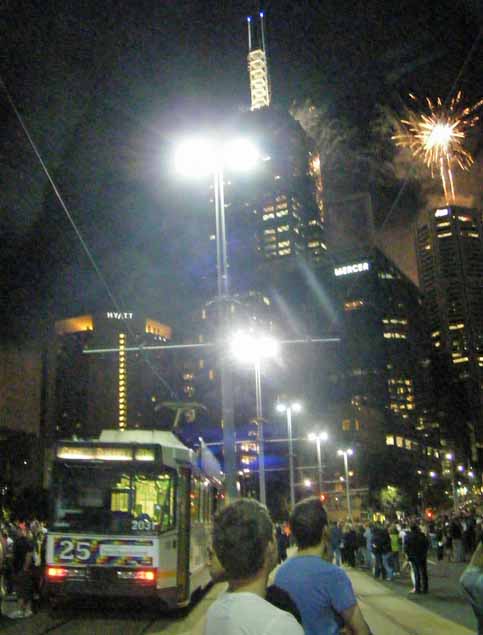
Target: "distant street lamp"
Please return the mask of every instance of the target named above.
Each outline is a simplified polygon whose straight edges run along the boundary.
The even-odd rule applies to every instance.
[[[175,167],[177,172],[187,177],[205,177],[211,175],[213,179],[215,208],[218,320],[220,332],[224,334],[228,321],[226,303],[229,293],[227,246],[226,235],[224,189],[224,170],[244,171],[253,168],[259,159],[259,155],[255,147],[249,140],[235,138],[226,142],[216,141],[200,138],[191,138],[180,144],[175,154]],[[220,348],[219,354],[224,464],[226,492],[229,499],[237,498],[236,460],[234,416],[232,374]]]
[[[325,432],[309,433],[308,439],[316,443],[317,453],[318,470],[319,490],[319,496],[323,491],[323,469],[321,453],[321,442],[328,442],[328,433],[324,431]]]
[[[264,449],[264,438],[263,417],[261,383],[261,364],[264,359],[275,358],[279,352],[279,344],[277,340],[271,336],[263,335],[247,332],[240,332],[235,334],[230,343],[231,352],[235,358],[242,362],[254,365],[255,375],[256,405],[256,415],[258,427],[259,453],[259,474],[260,502],[266,506],[265,456]]]
[[[340,449],[337,451],[338,455],[344,457],[345,478],[346,488],[346,493],[348,516],[350,521],[352,521],[352,512],[350,496],[349,472],[348,467],[348,456],[353,456],[353,450],[350,448],[344,450]]]
[[[289,404],[277,403],[276,410],[281,413],[286,413],[288,434],[289,454],[289,473],[290,495],[290,499],[291,509],[293,510],[295,503],[295,492],[294,469],[293,435],[292,430],[292,413],[297,414],[301,412],[302,408],[301,404],[298,402],[293,402]]]

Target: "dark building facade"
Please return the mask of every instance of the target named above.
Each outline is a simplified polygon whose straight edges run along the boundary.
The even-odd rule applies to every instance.
[[[481,214],[477,209],[449,206],[428,211],[426,219],[418,226],[416,243],[419,278],[430,326],[433,352],[453,380],[450,389],[455,397],[463,399],[459,409],[465,410],[465,416],[458,421],[448,421],[449,432],[454,439],[468,434],[474,461],[480,453],[480,461],[483,447],[483,238]]]
[[[328,374],[329,391],[335,418],[347,439],[370,451],[377,452],[386,449],[412,454],[415,465],[429,457],[440,458],[440,433],[434,405],[429,339],[421,295],[414,284],[377,248],[354,251],[333,253],[331,271],[325,272],[326,282],[330,286],[341,342]]]
[[[171,398],[169,386],[172,374],[167,353],[161,350],[142,351],[128,351],[129,347],[147,346],[166,343],[171,337],[171,327],[132,312],[120,313],[112,310],[93,315],[84,315],[58,321],[55,326],[54,354],[50,356],[55,366],[50,371],[54,385],[51,397],[54,402],[46,432],[50,438],[86,437],[97,436],[102,429],[153,428],[156,424],[156,407],[164,400]],[[114,349],[109,351],[86,354],[88,350],[93,350]]]

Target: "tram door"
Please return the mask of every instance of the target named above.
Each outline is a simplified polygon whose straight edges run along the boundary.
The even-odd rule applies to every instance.
[[[190,583],[189,567],[190,559],[190,522],[191,512],[190,505],[191,501],[190,494],[190,489],[191,473],[189,469],[180,467],[178,475],[178,495],[177,499],[178,527],[177,594],[177,601],[181,604],[189,601]]]

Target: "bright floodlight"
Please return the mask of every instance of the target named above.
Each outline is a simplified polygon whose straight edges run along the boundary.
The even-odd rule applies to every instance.
[[[298,402],[296,402],[292,404],[291,405],[292,412],[296,413],[300,413],[302,410],[302,405]]]
[[[180,144],[177,149],[175,155],[175,167],[177,172],[184,176],[191,177],[199,177],[206,176],[213,173],[215,169],[215,148],[207,139],[201,138],[187,139]]]
[[[319,436],[322,441],[327,441],[329,437],[328,433],[325,431],[323,432],[321,432]]]
[[[315,433],[309,433],[308,438],[308,440],[312,441],[316,441],[318,440],[323,441],[327,441],[329,437],[328,433],[325,431],[321,432]]]
[[[232,355],[241,362],[254,364],[265,358],[273,358],[277,356],[279,350],[279,346],[277,340],[270,336],[256,336],[250,333],[238,332],[233,337],[230,343],[230,347]]]
[[[280,413],[285,413],[287,408],[285,404],[281,403],[277,403],[276,408],[276,410]]]
[[[454,459],[453,454],[449,453],[448,452],[445,456],[446,459],[451,461],[452,460]]]
[[[348,456],[352,456],[354,452],[353,451],[351,448],[349,448],[345,450],[341,450],[339,449],[337,453],[339,456],[348,455]]]
[[[316,441],[317,439],[317,437],[316,433],[309,433],[308,436],[308,440],[312,441]]]
[[[257,149],[252,142],[247,139],[239,138],[227,143],[223,149],[223,166],[234,171],[248,171],[254,168],[260,157]]]

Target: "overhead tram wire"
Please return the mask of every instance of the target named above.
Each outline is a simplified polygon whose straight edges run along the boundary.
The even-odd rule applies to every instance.
[[[467,66],[475,52],[477,48],[478,44],[481,39],[483,31],[483,27],[480,27],[480,29],[476,36],[458,73],[444,102],[445,106],[449,102],[456,89],[456,87]],[[410,167],[410,174],[406,177],[401,186],[389,211],[385,217],[379,229],[379,232],[383,231],[386,224],[392,215],[396,207],[396,206],[409,183],[409,179],[412,175],[414,171],[413,163]]]
[[[27,127],[1,75],[0,76],[0,83],[7,97],[9,103],[22,129],[52,188],[54,193],[60,204],[95,272],[102,284],[109,298],[117,312],[123,313],[121,307],[90,250],[63,198],[47,166],[44,161],[40,152]],[[142,359],[148,366],[156,377],[168,391],[171,397],[177,399],[178,395],[163,377],[159,373],[147,357],[143,354]],[[132,329],[128,321],[123,318],[122,321],[130,335],[134,338],[135,334]],[[143,346],[136,349],[141,353],[143,350]]]

